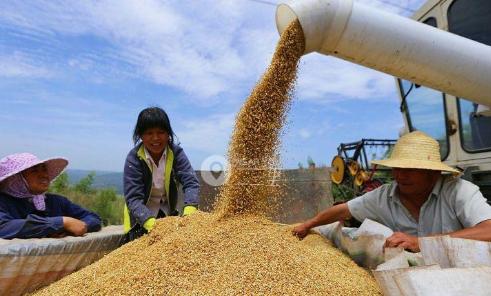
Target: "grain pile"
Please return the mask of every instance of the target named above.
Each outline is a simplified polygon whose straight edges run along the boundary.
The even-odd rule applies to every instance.
[[[116,250],[97,262],[63,279],[40,291],[35,295],[296,295],[382,295],[371,275],[318,235],[310,235],[301,241],[291,235],[292,227],[276,224],[266,219],[265,215],[270,206],[267,198],[275,194],[275,187],[269,186],[271,164],[276,157],[280,131],[287,110],[299,60],[304,48],[303,34],[298,22],[294,22],[282,36],[270,67],[250,96],[238,116],[229,151],[231,170],[226,184],[221,192],[220,199],[216,212],[209,214],[199,212],[188,217],[171,217],[159,219],[155,228],[151,233]]]
[[[275,204],[270,201],[279,194],[278,187],[271,183],[272,168],[277,158],[277,149],[279,145],[280,132],[285,120],[285,116],[290,104],[299,60],[304,52],[304,37],[299,21],[294,21],[285,31],[281,37],[269,67],[248,98],[238,114],[228,152],[230,168],[227,177],[226,183],[222,187],[216,207],[219,215],[225,217],[241,214],[268,215],[274,210]]]
[[[213,214],[199,213],[185,218],[171,217],[159,220],[155,229],[149,234],[114,251],[110,255],[40,291],[35,295],[227,295],[375,295],[380,294],[375,282],[368,272],[360,268],[350,259],[318,235],[311,235],[300,241],[290,234],[291,228],[275,224],[263,218],[238,216],[220,222]]]

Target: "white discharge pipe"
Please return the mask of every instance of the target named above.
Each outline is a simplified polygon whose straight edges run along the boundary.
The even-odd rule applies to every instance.
[[[276,24],[280,34],[297,17],[304,32],[306,44],[305,53],[318,52],[322,54],[331,55],[422,85],[485,105],[491,106],[491,47],[401,16],[377,10],[349,0],[300,0],[278,5],[276,13]]]

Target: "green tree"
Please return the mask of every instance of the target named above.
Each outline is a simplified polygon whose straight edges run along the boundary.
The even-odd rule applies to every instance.
[[[343,184],[336,184],[332,183],[332,187],[331,189],[334,201],[335,202],[345,202],[355,197],[355,193],[353,189],[353,188],[350,187]]]
[[[66,192],[70,187],[70,185],[68,175],[66,172],[64,172],[58,176],[51,184],[49,190],[51,192],[55,192],[59,193]]]
[[[122,207],[119,203],[123,204],[123,199],[118,196],[114,188],[107,188],[98,190],[94,197],[93,210],[98,213],[103,221],[104,225],[107,225],[117,223],[121,223]]]
[[[122,224],[122,216],[124,205],[124,199],[120,194],[119,196],[114,188],[110,188],[96,189],[92,188],[96,174],[92,172],[87,175],[76,184],[72,186],[69,182],[69,179],[66,173],[61,174],[51,185],[49,191],[53,193],[57,193],[65,196],[73,202],[81,206],[98,214],[101,218],[104,225]]]
[[[307,161],[309,169],[310,168],[315,168],[315,163],[311,157],[312,156],[308,156]]]
[[[92,188],[93,182],[94,182],[95,172],[90,172],[87,176],[83,178],[76,184],[74,188],[77,192],[86,194],[91,193],[95,192],[94,191]]]

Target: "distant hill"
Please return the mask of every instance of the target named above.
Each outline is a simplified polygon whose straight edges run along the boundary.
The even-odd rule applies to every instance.
[[[70,183],[73,184],[78,183],[81,179],[85,177],[90,173],[95,172],[95,175],[93,187],[96,188],[108,188],[110,187],[115,188],[118,194],[123,194],[123,172],[93,171],[85,170],[79,170],[71,169],[66,171],[68,175]]]

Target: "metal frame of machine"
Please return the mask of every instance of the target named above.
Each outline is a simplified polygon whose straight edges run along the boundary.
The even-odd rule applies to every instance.
[[[363,139],[359,141],[348,143],[341,143],[337,149],[337,154],[333,159],[331,165],[331,181],[337,185],[352,192],[351,198],[372,190],[390,179],[385,176],[389,174],[379,174],[375,176],[375,171],[384,172],[389,169],[383,168],[379,168],[370,165],[370,160],[367,154],[367,148],[385,147],[385,155],[389,154],[396,141],[391,139]]]

